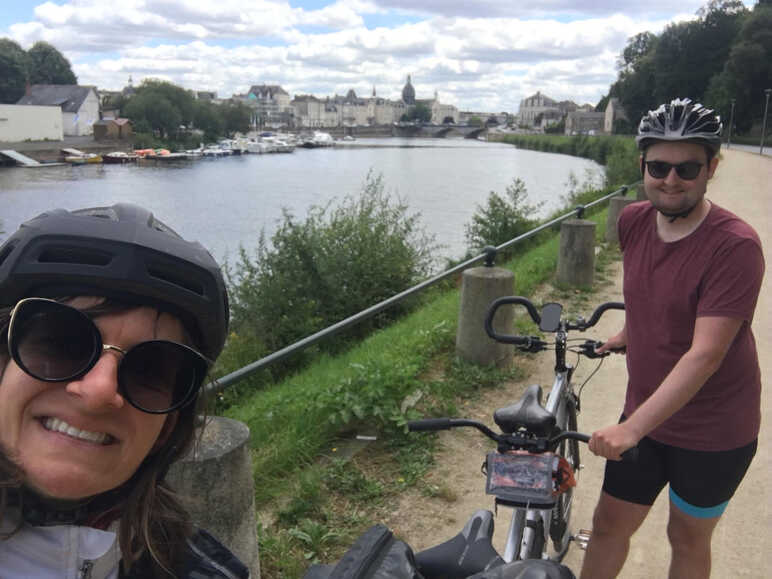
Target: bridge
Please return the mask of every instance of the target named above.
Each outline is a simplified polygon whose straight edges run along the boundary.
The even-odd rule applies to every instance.
[[[392,130],[392,136],[401,137],[421,137],[440,138],[462,136],[469,139],[475,139],[482,135],[487,134],[488,127],[482,126],[459,124],[444,124],[442,125],[401,123],[394,126]]]

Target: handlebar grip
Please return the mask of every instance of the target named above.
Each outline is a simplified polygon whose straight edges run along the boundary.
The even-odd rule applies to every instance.
[[[496,299],[491,304],[487,312],[484,323],[485,329],[489,337],[499,342],[520,345],[529,345],[529,337],[523,336],[504,334],[500,334],[495,331],[493,327],[493,321],[496,312],[501,306],[509,304],[515,304],[524,306],[532,319],[538,325],[541,321],[541,317],[532,302],[526,298],[519,296],[509,296]]]
[[[434,431],[450,429],[451,427],[451,418],[434,418],[432,419],[425,419],[408,421],[408,431]]]
[[[623,462],[637,462],[639,457],[639,450],[638,446],[635,446],[625,451],[621,454],[621,458]]]

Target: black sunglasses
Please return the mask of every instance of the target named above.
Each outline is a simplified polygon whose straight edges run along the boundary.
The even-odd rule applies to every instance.
[[[101,333],[91,318],[80,310],[52,300],[41,298],[27,298],[18,302],[12,311],[8,328],[8,345],[10,356],[24,372],[36,379],[48,382],[60,382],[78,379],[91,370],[106,349],[122,354],[117,373],[118,391],[130,404],[142,411],[154,414],[164,414],[180,408],[194,399],[207,373],[210,363],[206,358],[188,346],[171,341],[155,340],[142,342],[127,350],[103,343]]]
[[[694,180],[699,174],[704,164],[696,161],[688,161],[678,164],[673,164],[662,161],[644,161],[650,176],[656,179],[665,179],[674,167],[679,178],[685,180]]]

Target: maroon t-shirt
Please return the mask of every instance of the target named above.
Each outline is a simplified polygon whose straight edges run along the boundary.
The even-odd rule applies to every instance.
[[[730,317],[744,320],[720,367],[686,405],[649,434],[651,438],[664,443],[693,450],[728,450],[748,444],[757,437],[760,424],[760,372],[754,338],[750,327],[764,272],[764,262],[760,240],[752,228],[733,214],[713,204],[707,217],[693,233],[675,242],[662,242],[656,231],[656,209],[647,201],[630,204],[620,215],[618,227],[624,267],[624,297],[626,309],[627,359],[629,381],[624,412],[628,416],[656,390],[681,357],[691,346],[696,318],[702,316]]]

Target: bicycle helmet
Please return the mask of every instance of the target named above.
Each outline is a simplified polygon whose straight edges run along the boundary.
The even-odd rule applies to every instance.
[[[660,105],[656,110],[648,112],[640,121],[636,142],[640,150],[644,150],[655,141],[687,141],[703,144],[709,147],[714,155],[719,151],[721,140],[722,124],[719,116],[709,109],[698,103],[694,104],[689,98],[680,99],[676,98],[669,103]]]
[[[179,317],[204,355],[214,360],[222,350],[228,331],[229,314],[227,293],[221,270],[209,252],[197,242],[186,241],[146,209],[132,204],[120,203],[111,206],[70,211],[59,209],[45,212],[26,222],[0,246],[0,305],[11,306],[21,298],[30,296],[57,297],[76,295],[99,295],[132,303],[153,305]]]

